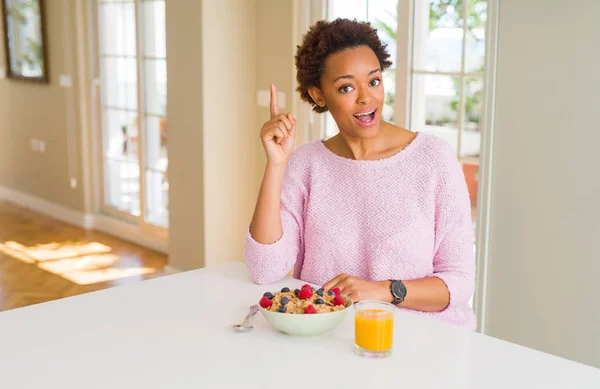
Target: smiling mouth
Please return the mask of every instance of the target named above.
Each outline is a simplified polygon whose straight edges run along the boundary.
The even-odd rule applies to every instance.
[[[357,114],[353,114],[354,117],[360,121],[364,123],[369,123],[374,119],[375,115],[376,109],[375,110],[368,112]]]

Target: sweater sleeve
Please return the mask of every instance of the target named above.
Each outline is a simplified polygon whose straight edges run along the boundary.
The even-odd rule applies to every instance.
[[[470,201],[466,183],[461,166],[452,150],[448,146],[444,151],[436,189],[435,240],[435,248],[433,262],[433,275],[444,281],[448,289],[450,297],[449,307],[467,304],[474,292],[475,276],[474,248]]]
[[[282,224],[282,236],[275,242],[271,244],[261,244],[253,238],[248,227],[246,238],[244,254],[251,279],[258,284],[267,284],[277,282],[287,275],[298,260],[302,261],[303,253],[302,246],[303,214],[305,195],[305,188],[300,179],[299,172],[292,157],[286,169],[282,185],[280,212]]]

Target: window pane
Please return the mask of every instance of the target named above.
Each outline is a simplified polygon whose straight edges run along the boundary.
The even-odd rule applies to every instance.
[[[432,134],[440,137],[447,141],[456,151],[458,146],[458,120],[459,98],[460,79],[455,77],[431,75],[414,75],[412,82],[411,128],[414,130]]]
[[[414,18],[414,41],[413,64],[415,70],[454,72],[461,72],[463,30],[462,19],[462,0],[450,2],[446,0],[415,1]]]
[[[325,115],[325,121],[324,119],[325,125],[325,139],[327,139],[332,137],[336,135],[339,131],[337,125],[330,112],[326,112],[322,114]]]
[[[133,58],[122,58],[108,57],[102,59],[101,63],[102,79],[103,105],[111,107],[124,108],[131,110],[137,110],[137,77],[136,60]]]
[[[368,0],[368,19],[377,30],[380,38],[387,46],[387,50],[390,55],[389,60],[396,64],[397,48],[397,29],[398,1],[396,0]]]
[[[468,34],[467,32],[465,51],[465,72],[483,72],[484,68],[485,48],[485,34],[487,14],[487,0],[469,0],[469,15],[467,20]]]
[[[480,78],[467,78],[465,81],[465,104],[464,127],[461,140],[461,157],[478,157],[480,152],[481,133],[480,128],[482,111],[483,95],[483,80]]]
[[[163,227],[167,227],[169,223],[168,202],[168,194],[169,186],[167,174],[164,172],[158,172],[147,170],[146,173],[146,200],[147,198],[146,220],[148,223]]]
[[[168,209],[168,191],[169,187],[167,175],[168,156],[167,151],[167,77],[165,4],[163,0],[147,1],[142,2],[142,17],[144,42],[143,46],[144,54],[143,64],[144,74],[144,90],[145,114],[144,141],[145,179],[145,222],[162,227],[168,227],[169,220]]]
[[[394,119],[393,115],[394,103],[396,88],[396,71],[393,69],[389,69],[383,72],[383,82],[385,93],[385,101],[382,116],[384,120],[392,123]]]
[[[100,53],[103,54],[135,56],[136,52],[135,13],[135,5],[132,3],[100,3],[99,7],[100,47]]]
[[[145,151],[146,167],[159,171],[165,172],[168,164],[167,145],[167,122],[166,117],[148,116],[147,115],[145,123],[146,124],[145,131]]]
[[[167,77],[166,60],[160,59],[158,60],[144,60],[145,85],[146,113],[154,115],[165,116],[166,112]]]
[[[367,17],[367,0],[329,0],[329,14],[328,16],[331,21],[337,18],[342,18],[355,19],[365,21]]]
[[[474,223],[476,220],[477,200],[479,169],[479,158],[463,158],[461,162],[462,164],[462,168],[466,183],[472,208],[471,209],[472,219]],[[475,223],[473,226],[475,227]],[[474,238],[475,241],[475,235]]]
[[[165,1],[147,1],[142,3],[144,32],[144,56],[149,57],[162,58],[166,57],[166,27],[165,14]]]
[[[104,173],[105,177],[105,187],[106,197],[108,204],[120,210],[128,212],[136,216],[140,216],[139,191],[139,168],[137,163],[125,162],[121,160],[105,159],[105,169]]]
[[[104,112],[103,124],[104,146],[104,156],[115,159],[126,159],[132,161],[138,161],[138,133],[136,115],[135,113],[120,110],[106,109]]]

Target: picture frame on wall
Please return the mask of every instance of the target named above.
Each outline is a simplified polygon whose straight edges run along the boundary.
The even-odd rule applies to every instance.
[[[7,66],[7,77],[17,80],[44,83],[49,82],[45,33],[44,6],[45,0],[0,0],[5,50]]]

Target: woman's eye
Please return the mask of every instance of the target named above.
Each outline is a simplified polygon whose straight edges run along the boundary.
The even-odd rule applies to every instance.
[[[381,82],[381,80],[377,78],[375,80],[374,78],[371,82],[371,86],[378,86]]]
[[[346,85],[339,88],[339,92],[344,93],[348,93],[352,91],[353,89],[350,85]]]

